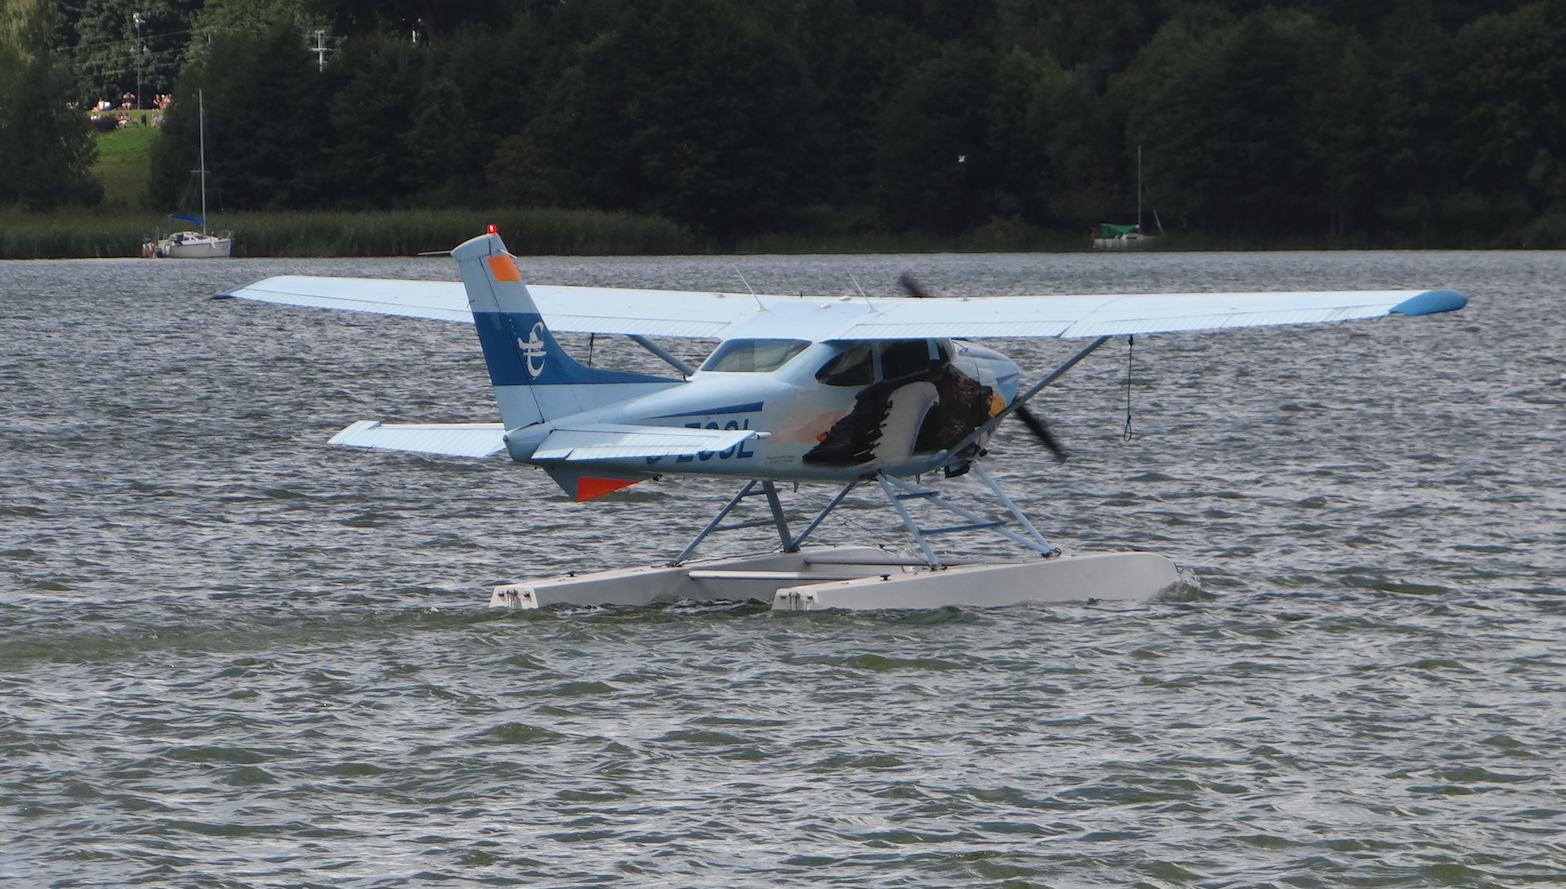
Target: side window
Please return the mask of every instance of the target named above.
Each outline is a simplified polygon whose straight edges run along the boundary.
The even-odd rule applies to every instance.
[[[846,351],[828,360],[816,374],[816,379],[825,385],[840,386],[866,386],[874,381],[874,370],[872,344],[868,342],[862,342],[853,346]]]
[[[917,340],[889,340],[880,342],[881,352],[882,378],[888,380],[894,380],[926,373],[934,362],[931,355],[930,341],[923,339]]]

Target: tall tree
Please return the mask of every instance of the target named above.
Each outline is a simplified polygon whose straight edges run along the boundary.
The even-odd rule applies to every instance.
[[[72,109],[73,81],[51,48],[57,22],[57,10],[52,0],[7,0],[0,10],[0,203],[16,203],[33,210],[46,210],[64,204],[95,204],[102,200],[102,186],[89,172],[96,158],[96,146],[84,113]]]
[[[786,213],[799,202],[805,166],[807,83],[800,61],[776,32],[726,0],[665,0],[643,14],[621,15],[610,29],[582,48],[576,63],[562,75],[528,137],[548,168],[552,191],[561,202],[659,212],[719,239],[782,224]]]
[[[1456,132],[1468,156],[1467,184],[1504,216],[1566,209],[1566,1],[1546,0],[1508,14],[1483,17],[1461,30],[1452,44],[1458,64],[1456,86],[1461,114]]]
[[[1332,104],[1329,89],[1350,75],[1340,75],[1342,42],[1335,30],[1304,13],[1264,9],[1235,22],[1200,11],[1170,21],[1117,86],[1129,108],[1127,143],[1146,147],[1149,195],[1189,224],[1214,230],[1307,231],[1325,226],[1333,214],[1325,188],[1332,161],[1344,162],[1335,173],[1346,190],[1354,183],[1354,158],[1336,158],[1334,151],[1351,147],[1357,159],[1364,155],[1348,128],[1359,128],[1362,110]],[[1349,135],[1318,138],[1317,129],[1334,126]]]
[[[330,188],[338,202],[354,206],[386,207],[405,203],[421,190],[415,156],[409,144],[415,105],[424,79],[426,54],[409,41],[395,40],[372,34],[351,39],[326,70],[330,97],[328,104],[336,140],[329,150],[331,166]]]
[[[196,169],[199,140],[198,92],[205,108],[208,168],[214,171],[212,186],[225,206],[237,208],[286,208],[316,206],[329,199],[327,147],[332,136],[317,63],[293,22],[278,21],[259,31],[213,32],[200,60],[188,66],[174,94],[176,106],[168,113],[153,154],[153,175],[149,190],[153,202],[170,207],[187,204],[192,169]]]
[[[184,59],[184,50],[189,40],[193,14],[203,6],[201,0],[61,0],[60,43],[77,78],[76,98],[86,101],[102,98],[118,102],[123,93],[140,91],[141,107],[151,108],[154,94],[172,91]]]
[[[997,208],[1040,224],[1062,227],[1078,226],[1115,215],[1132,190],[1122,174],[1121,138],[1107,103],[1093,86],[1091,73],[1084,67],[1066,71],[1049,56],[1036,57],[1016,47],[1000,63],[986,110],[989,142],[998,168]]]
[[[540,39],[535,21],[521,16],[506,30],[466,26],[432,47],[420,47],[427,54],[422,66],[423,82],[414,100],[415,109],[407,141],[424,197],[432,202],[486,205],[501,199],[484,174],[502,140],[527,126],[541,102],[533,76],[533,62]]]
[[[876,187],[879,201],[890,223],[901,229],[916,228],[946,234],[962,231],[986,219],[992,209],[990,189],[997,172],[997,160],[989,150],[984,111],[991,89],[995,66],[993,58],[985,52],[954,44],[916,68],[883,110],[877,156]]]

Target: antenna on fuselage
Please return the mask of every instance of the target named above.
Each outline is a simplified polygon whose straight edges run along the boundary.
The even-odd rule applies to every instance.
[[[876,313],[872,302],[858,280],[850,269],[848,274],[863,298],[864,298],[871,313]]]
[[[747,280],[737,265],[733,265],[734,269],[750,293],[756,300],[760,311],[766,311],[765,305],[760,301],[759,297],[754,290],[749,284]]]

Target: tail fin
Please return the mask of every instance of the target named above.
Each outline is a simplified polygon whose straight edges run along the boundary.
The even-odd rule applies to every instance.
[[[504,424],[509,430],[573,414],[644,393],[678,383],[665,378],[585,367],[568,355],[552,336],[499,235],[492,232],[465,242],[452,251],[464,284]]]

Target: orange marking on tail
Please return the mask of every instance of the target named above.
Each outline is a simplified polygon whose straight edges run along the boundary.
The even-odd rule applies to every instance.
[[[634,484],[640,480],[615,479],[588,477],[580,477],[577,483],[576,502],[580,502],[597,497]]]
[[[521,281],[521,276],[512,258],[509,254],[491,256],[487,258],[491,273],[494,279],[498,281]]]

